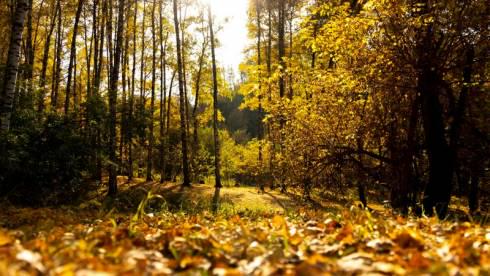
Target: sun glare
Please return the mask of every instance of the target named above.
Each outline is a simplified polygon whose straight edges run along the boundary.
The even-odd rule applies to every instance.
[[[238,68],[244,56],[243,52],[248,42],[246,25],[247,27],[247,12],[248,0],[200,0],[204,4],[211,4],[212,12],[215,19],[215,23],[220,26],[219,30],[216,35],[220,41],[220,46],[217,50],[217,58],[222,66],[233,69],[236,75],[238,75]]]

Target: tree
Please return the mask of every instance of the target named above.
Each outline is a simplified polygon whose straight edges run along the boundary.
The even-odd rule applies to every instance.
[[[109,196],[114,196],[117,192],[116,163],[117,165],[116,152],[116,113],[117,91],[122,49],[123,37],[123,33],[125,21],[124,15],[125,11],[125,0],[118,0],[118,16],[116,36],[116,43],[114,63],[111,74],[109,92],[109,107],[110,111],[109,128],[109,158],[111,163],[109,166],[109,180],[108,185],[109,189],[108,192]]]
[[[213,133],[214,149],[214,153],[215,161],[214,159],[215,179],[215,188],[218,189],[222,187],[221,181],[221,177],[220,168],[221,170],[220,161],[220,146],[218,124],[218,91],[217,68],[215,54],[215,44],[213,26],[212,14],[211,10],[211,6],[209,4],[208,9],[208,15],[210,36],[211,46],[212,70],[213,78]]]
[[[51,44],[51,40],[56,24],[56,19],[58,16],[59,9],[57,8],[60,0],[57,0],[55,5],[53,8],[53,15],[50,22],[47,32],[44,48],[42,60],[42,65],[41,74],[39,79],[40,83],[39,86],[41,90],[38,101],[38,112],[42,112],[45,106],[46,81],[46,77],[49,57],[49,52]]]
[[[179,86],[180,104],[180,130],[182,150],[183,184],[184,187],[190,187],[191,183],[190,182],[189,170],[188,155],[187,134],[186,129],[186,117],[185,110],[186,100],[184,90],[184,83],[181,46],[179,26],[178,13],[178,9],[177,0],[173,0],[174,25],[175,31],[176,46],[177,60],[177,66]]]
[[[160,43],[161,65],[160,71],[161,75],[160,84],[160,112],[159,121],[160,143],[160,164],[161,168],[160,173],[161,175],[160,180],[160,184],[163,184],[165,180],[166,169],[165,166],[165,147],[166,137],[165,126],[166,116],[167,82],[167,45],[168,37],[169,33],[167,31],[164,38],[163,32],[164,28],[163,5],[161,1],[159,8],[159,27]]]
[[[0,113],[0,132],[8,132],[10,128],[10,122],[12,113],[14,98],[17,75],[20,55],[20,51],[22,36],[26,14],[28,10],[28,4],[27,0],[18,0],[13,18],[11,34],[6,66],[0,104],[1,108]]]
[[[133,32],[132,43],[133,43],[132,52],[133,59],[132,60],[131,85],[131,90],[129,98],[128,131],[128,177],[128,181],[132,180],[133,176],[133,141],[134,119],[134,105],[136,77],[136,66],[137,62],[136,58],[137,50],[137,35],[136,29],[138,13],[138,2],[135,0],[134,3],[133,28]]]
[[[156,63],[156,53],[157,49],[156,32],[156,23],[155,19],[156,11],[156,1],[153,2],[152,9],[151,25],[152,35],[152,47],[153,51],[152,56],[152,76],[151,87],[150,110],[149,132],[148,136],[149,144],[148,143],[147,166],[146,178],[147,182],[152,180],[153,158],[154,136],[154,121],[153,123],[155,104],[155,94],[156,72],[157,68]]]
[[[61,73],[61,65],[63,46],[62,39],[63,41],[62,22],[62,14],[61,4],[58,0],[56,5],[57,15],[57,30],[56,37],[55,58],[55,62],[53,62],[53,74],[52,78],[51,101],[51,108],[56,110],[58,106],[58,96],[59,88]]]
[[[258,87],[259,93],[258,97],[259,103],[259,108],[258,106],[259,111],[258,132],[258,139],[263,141],[263,124],[262,119],[263,121],[262,94],[262,79],[261,81],[262,76],[261,72],[262,60],[261,51],[262,53],[261,41],[262,37],[261,18],[261,10],[262,8],[259,0],[256,0],[255,3],[256,14],[257,34],[257,55],[258,77],[259,81]],[[262,145],[260,142],[259,147],[258,157],[261,168],[262,166],[263,158]],[[263,191],[265,190],[263,179],[259,179],[260,190]]]
[[[75,19],[71,44],[70,56],[69,59],[68,74],[66,87],[64,111],[65,115],[68,115],[70,103],[71,86],[74,63],[76,62],[76,43],[78,31],[79,22],[81,14],[85,0],[79,0],[78,2]]]
[[[208,35],[204,27],[200,30],[203,34],[203,37],[200,54],[199,54],[197,62],[197,66],[198,68],[195,76],[194,85],[195,89],[194,96],[195,98],[192,115],[193,123],[193,138],[192,151],[193,149],[192,161],[194,169],[194,176],[195,180],[201,180],[201,173],[197,167],[197,160],[199,153],[199,139],[198,132],[199,126],[198,109],[200,106],[200,102],[202,81],[204,73],[205,68],[204,67],[206,50],[208,47],[209,40]]]

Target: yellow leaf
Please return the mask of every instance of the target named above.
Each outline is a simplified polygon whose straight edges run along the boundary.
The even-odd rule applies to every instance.
[[[6,233],[0,230],[0,247],[9,245],[13,243],[14,241],[15,240]]]
[[[277,215],[272,219],[272,223],[271,221],[272,227],[273,227],[277,229],[282,228],[280,227],[286,226],[286,220],[281,216]]]

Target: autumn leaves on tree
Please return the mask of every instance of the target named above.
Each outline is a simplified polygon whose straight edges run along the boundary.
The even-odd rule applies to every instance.
[[[44,123],[44,117],[53,115],[62,110],[63,118],[67,124],[75,123],[91,148],[89,167],[93,179],[101,181],[106,171],[108,175],[108,195],[116,195],[118,183],[117,175],[126,175],[129,180],[144,173],[149,182],[158,174],[162,184],[166,179],[173,180],[181,173],[183,186],[190,186],[191,182],[203,179],[199,161],[202,149],[198,139],[200,123],[206,129],[209,121],[218,120],[218,95],[220,87],[225,87],[214,57],[214,44],[210,14],[198,3],[193,3],[196,14],[191,17],[187,16],[187,8],[191,3],[176,1],[90,1],[82,0],[74,2],[56,0],[52,1],[13,1],[14,5],[2,11],[6,13],[11,11],[10,44],[1,46],[9,51],[2,89],[1,114],[2,133],[7,134],[11,127],[11,117],[27,109],[31,104],[36,106],[39,122]],[[214,159],[216,186],[220,188],[218,122],[213,122]],[[193,38],[189,26],[199,26],[203,41]],[[206,118],[202,111],[209,104],[213,105],[212,116]],[[28,91],[30,99],[21,99],[24,85],[34,88]],[[198,59],[189,56],[196,45],[201,45]],[[180,146],[173,139],[177,129],[180,133]],[[178,84],[179,97],[172,94],[174,83]],[[34,42],[41,41],[42,46],[32,50]],[[195,95],[188,94],[188,87],[195,87]],[[35,75],[39,78],[39,87],[32,82]],[[194,107],[190,103],[190,96],[195,99]],[[23,51],[22,44],[27,45],[28,52]],[[28,67],[23,67],[24,56]],[[202,88],[204,84],[213,89]],[[23,37],[24,29],[29,34]],[[63,107],[59,102],[63,96]],[[159,131],[155,132],[156,123]]]
[[[434,209],[443,217],[446,213],[451,196],[454,192],[453,182],[458,181],[458,193],[467,193],[473,203],[472,211],[478,209],[474,200],[483,171],[476,172],[467,165],[470,160],[484,160],[483,153],[472,152],[476,145],[487,145],[488,137],[475,135],[488,132],[481,122],[486,113],[478,101],[489,103],[483,92],[488,89],[484,76],[488,74],[485,58],[488,47],[484,15],[484,1],[444,1],[436,3],[427,1],[250,1],[249,30],[256,39],[256,47],[249,49],[248,61],[242,67],[248,77],[240,90],[247,95],[246,105],[266,114],[263,123],[267,131],[263,146],[271,161],[264,170],[271,172],[272,188],[275,182],[282,187],[302,187],[305,198],[309,198],[311,189],[350,185],[357,187],[360,201],[366,206],[368,189],[389,190],[391,206],[404,212],[421,207],[425,214],[431,214]],[[285,45],[285,35],[289,36],[290,45]],[[264,55],[268,58],[265,67],[262,60]],[[472,91],[473,97],[468,97],[468,91]]]

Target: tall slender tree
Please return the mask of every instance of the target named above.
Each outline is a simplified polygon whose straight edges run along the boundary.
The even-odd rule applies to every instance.
[[[215,53],[215,44],[213,26],[212,14],[211,9],[211,4],[208,7],[208,14],[211,48],[212,69],[213,81],[213,131],[214,149],[214,153],[215,161],[214,159],[215,171],[215,188],[219,189],[222,187],[221,178],[221,166],[219,133],[218,126],[218,90],[217,69]]]
[[[214,212],[217,212],[219,206],[219,202],[220,190],[222,188],[221,177],[221,167],[220,146],[218,124],[218,92],[217,69],[215,53],[215,44],[213,26],[212,14],[211,7],[211,3],[208,6],[208,18],[210,35],[211,47],[212,72],[213,84],[213,130],[214,150],[215,184],[215,191],[213,199],[212,208]]]
[[[44,100],[45,102],[46,84],[46,77],[49,58],[49,54],[51,43],[52,35],[54,31],[56,24],[56,19],[58,15],[58,10],[57,6],[59,5],[59,0],[57,0],[52,12],[54,14],[51,18],[49,26],[47,27],[46,36],[44,47],[43,55],[42,59],[41,72],[39,79],[39,84],[40,90],[38,102],[38,111],[40,112],[44,110],[45,105]]]
[[[262,51],[261,40],[262,36],[261,21],[261,5],[260,0],[255,0],[256,12],[257,34],[257,55],[258,77],[258,86],[259,94],[258,98],[259,102],[258,130],[259,147],[258,152],[259,166],[262,167],[263,157],[263,150],[262,146],[263,134],[263,124],[262,122],[263,118],[262,95],[262,73],[261,75],[262,57],[261,55]],[[260,190],[264,191],[265,187],[264,186],[263,179],[259,179]]]
[[[173,0],[174,25],[175,31],[176,46],[178,74],[179,85],[180,105],[180,129],[182,149],[182,157],[183,177],[183,181],[182,185],[185,187],[190,187],[191,183],[189,173],[188,150],[187,138],[186,125],[186,119],[185,108],[186,102],[184,90],[184,82],[181,47],[178,14],[178,0]]]
[[[61,72],[61,66],[63,46],[62,41],[63,41],[62,18],[61,11],[62,13],[61,5],[60,1],[57,1],[56,10],[57,8],[57,28],[56,39],[55,56],[55,60],[53,63],[53,69],[51,99],[51,109],[57,109],[58,103],[58,96],[60,80]]]
[[[204,66],[204,62],[206,50],[208,46],[208,38],[206,34],[203,35],[203,40],[201,52],[198,59],[198,70],[196,74],[196,78],[194,82],[195,90],[195,97],[192,116],[194,125],[193,128],[193,157],[192,155],[194,170],[194,176],[198,181],[200,177],[200,172],[198,171],[197,164],[197,159],[199,152],[199,141],[198,132],[199,124],[198,115],[199,101],[201,89],[201,82]]]
[[[166,169],[164,165],[165,165],[165,150],[166,134],[165,130],[166,112],[166,108],[167,74],[167,45],[168,37],[169,33],[167,31],[164,38],[164,27],[163,6],[163,2],[160,2],[159,9],[159,19],[160,51],[161,56],[160,81],[160,110],[159,123],[160,145],[160,167],[161,165],[160,174],[160,184],[163,184],[165,180]]]
[[[108,184],[109,188],[108,193],[111,197],[117,193],[116,164],[117,162],[116,155],[116,114],[117,92],[118,80],[120,67],[122,48],[124,24],[125,20],[124,16],[125,6],[125,0],[118,0],[118,16],[116,36],[116,44],[114,60],[114,64],[112,68],[109,90],[109,107],[110,111],[109,130],[109,158],[111,162],[109,166],[109,182]]]
[[[76,62],[76,44],[79,24],[80,18],[85,0],[78,0],[78,3],[76,12],[71,44],[69,61],[67,81],[65,93],[65,99],[64,110],[65,116],[68,115],[70,103],[71,85],[72,80],[74,63]]]
[[[148,140],[147,165],[146,178],[147,182],[152,180],[153,160],[154,136],[154,124],[155,102],[155,95],[156,73],[157,68],[156,59],[157,50],[156,27],[156,2],[158,1],[153,1],[152,8],[151,24],[152,38],[152,74],[151,87],[150,110],[150,114]]]
[[[26,14],[28,10],[28,4],[27,0],[18,0],[13,18],[11,35],[4,78],[3,88],[1,94],[0,109],[0,132],[5,132],[9,131],[15,93],[15,89],[18,69],[20,54],[20,49]]]
[[[128,130],[128,181],[132,180],[133,176],[133,140],[134,118],[134,102],[135,94],[136,72],[136,67],[137,61],[136,57],[137,51],[137,40],[136,29],[138,13],[138,4],[137,0],[134,0],[133,26],[132,49],[132,54],[133,58],[132,60],[131,83],[131,91],[129,99]]]

